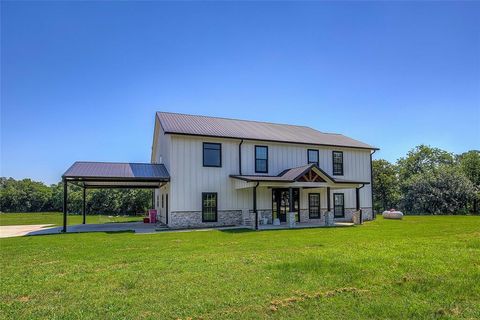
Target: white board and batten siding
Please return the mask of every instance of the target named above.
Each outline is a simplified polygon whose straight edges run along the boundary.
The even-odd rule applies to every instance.
[[[252,209],[252,189],[236,189],[234,180],[228,176],[239,173],[238,150],[240,139],[200,137],[170,134],[164,135],[160,128],[154,152],[156,149],[155,161],[164,163],[170,173],[171,181],[162,193],[169,192],[169,211],[201,211],[201,198],[202,192],[218,192],[218,210],[233,210]],[[256,174],[254,167],[255,159],[254,149],[255,145],[263,145],[268,146],[268,175],[276,175],[286,169],[307,164],[307,149],[314,149],[319,150],[319,166],[332,176],[332,151],[343,151],[344,159],[344,175],[334,177],[348,180],[363,181],[370,181],[370,150],[348,148],[326,147],[258,141],[244,141],[242,145],[242,175]],[[203,167],[203,142],[222,143],[222,167]],[[257,198],[257,209],[271,209],[271,189],[265,188],[259,188]],[[345,194],[345,208],[355,208],[355,189],[344,189],[342,190],[332,190],[332,192],[340,192]],[[369,184],[360,190],[361,207],[371,207],[371,188]],[[301,208],[306,210],[307,202],[307,194],[312,188],[301,192]],[[325,207],[325,189],[318,189],[322,194],[322,207]]]

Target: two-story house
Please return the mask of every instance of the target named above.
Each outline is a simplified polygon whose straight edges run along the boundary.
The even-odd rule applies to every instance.
[[[245,225],[256,227],[264,223],[284,223],[289,213],[293,211],[297,222],[322,224],[327,212],[331,212],[336,221],[351,221],[353,213],[361,211],[363,220],[373,220],[371,155],[377,148],[340,134],[324,133],[305,126],[301,126],[161,112],[156,113],[151,160],[153,164],[163,164],[169,174],[169,180],[155,191],[155,206],[159,213],[160,221],[172,228],[208,227]]]

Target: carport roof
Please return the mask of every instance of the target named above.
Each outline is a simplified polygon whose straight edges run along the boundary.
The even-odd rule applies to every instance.
[[[98,162],[93,162],[77,161],[63,174],[62,178],[68,181],[82,182],[85,187],[158,187],[159,183],[164,182],[168,182],[170,179],[169,173],[163,164],[137,163]]]

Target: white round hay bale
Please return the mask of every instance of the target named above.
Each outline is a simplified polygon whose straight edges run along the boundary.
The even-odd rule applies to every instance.
[[[384,211],[382,214],[383,218],[388,219],[397,219],[401,220],[403,217],[403,213],[399,211]]]

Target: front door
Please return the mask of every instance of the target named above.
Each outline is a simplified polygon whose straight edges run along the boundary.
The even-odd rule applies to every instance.
[[[289,210],[289,189],[283,188],[273,188],[272,191],[272,209],[273,219],[278,218],[282,222],[286,222],[286,217]],[[299,188],[293,188],[294,209],[297,223],[299,221]]]

